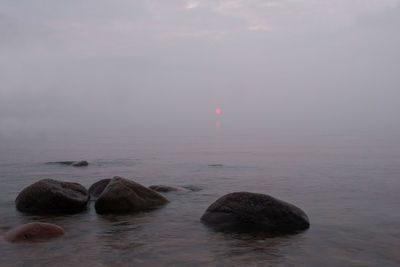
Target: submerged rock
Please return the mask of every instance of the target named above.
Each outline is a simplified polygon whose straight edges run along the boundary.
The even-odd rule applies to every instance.
[[[112,213],[129,213],[153,208],[170,202],[164,196],[142,185],[130,180],[120,177],[113,177],[99,196],[95,204],[96,212],[101,214]]]
[[[299,208],[289,203],[279,200],[268,195],[245,192],[234,192],[226,195],[220,198],[211,205],[201,217],[201,221],[219,231],[248,232],[256,231],[281,234],[288,233],[294,233],[303,230],[308,229],[310,225],[307,215]]]
[[[49,162],[46,164],[54,164],[67,165],[71,165],[76,161],[60,161],[58,162]]]
[[[88,191],[81,185],[77,183],[65,182],[49,179],[43,179],[27,187],[20,192],[15,201],[17,209],[23,212],[36,213],[72,213],[81,211],[85,209],[89,198]]]
[[[89,164],[88,162],[84,160],[85,161],[63,161],[51,162],[47,162],[47,164],[56,164],[72,166],[77,167],[88,166]]]
[[[64,235],[65,231],[60,227],[54,224],[38,222],[34,222],[25,224],[9,231],[5,235],[5,239],[10,242],[28,242],[44,240],[58,237]]]
[[[79,162],[75,162],[71,165],[73,166],[76,167],[78,167],[88,166],[90,164],[86,161],[77,161]]]
[[[196,192],[203,190],[203,188],[195,185],[187,185],[183,186],[183,188],[191,191]]]
[[[191,191],[187,189],[182,187],[169,186],[165,185],[152,185],[148,187],[155,191],[160,192],[164,192],[179,191],[186,192]]]
[[[110,178],[106,178],[108,179],[103,179],[95,183],[90,186],[88,192],[89,190],[90,198],[93,199],[97,199],[104,190],[105,188],[111,180]]]

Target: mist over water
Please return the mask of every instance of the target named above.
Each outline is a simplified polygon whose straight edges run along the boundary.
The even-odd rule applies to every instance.
[[[94,1],[4,1],[0,6],[0,237],[9,229],[30,221],[45,221],[63,226],[67,233],[65,237],[52,242],[16,245],[0,241],[0,261],[6,265],[57,264],[164,266],[215,265],[217,261],[221,266],[246,265],[367,265],[397,266],[400,262],[396,248],[400,247],[399,216],[395,211],[399,208],[400,142],[400,74],[400,2],[396,0],[334,1],[293,0],[247,1]],[[66,216],[31,216],[15,211],[14,199],[23,188],[42,178],[50,178],[81,183],[87,188],[96,181],[117,175],[132,179],[144,185],[162,184],[197,188],[191,193],[166,193],[171,202],[159,210],[123,216],[101,216],[95,213],[92,201],[87,212]],[[220,196],[235,191],[246,191],[268,194],[297,205],[309,215],[312,228],[298,235],[273,238],[235,234],[215,233],[201,224],[199,219],[206,208]],[[89,160],[88,168],[74,168],[45,162]]]
[[[338,0],[326,5],[310,1],[253,1],[249,3],[242,1],[202,1],[188,7],[184,0],[167,4],[160,1],[118,1],[113,4],[87,1],[62,4],[47,0],[40,3],[2,1],[0,15],[0,56],[0,137],[56,134],[108,131],[157,132],[165,131],[178,133],[187,129],[203,130],[213,123],[214,110],[221,107],[225,127],[275,130],[316,131],[340,133],[374,131],[398,133],[399,67],[400,63],[398,30],[400,13],[398,0],[351,2]]]

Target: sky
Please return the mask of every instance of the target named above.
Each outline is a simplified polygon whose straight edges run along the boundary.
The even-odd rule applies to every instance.
[[[180,131],[187,128],[196,131],[215,129],[216,119],[227,129],[274,129],[278,131],[305,131],[327,133],[366,132],[371,131],[400,132],[400,0],[206,0],[202,1],[98,0],[65,1],[43,0],[1,0],[0,5],[0,137],[23,136],[73,132],[126,131]],[[221,109],[221,115],[214,114],[217,108]]]

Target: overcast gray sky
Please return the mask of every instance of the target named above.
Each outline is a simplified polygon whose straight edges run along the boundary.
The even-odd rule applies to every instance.
[[[43,0],[1,0],[0,5],[0,136],[40,134],[45,132],[116,129],[179,129],[183,127],[199,129],[215,126],[215,108],[222,108],[221,123],[233,128],[319,129],[325,131],[369,130],[398,131],[400,123],[400,0],[230,0],[179,1],[77,0],[65,1]]]

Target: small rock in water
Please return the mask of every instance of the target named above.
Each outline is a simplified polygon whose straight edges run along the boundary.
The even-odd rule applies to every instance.
[[[58,237],[64,235],[65,231],[60,227],[54,224],[38,222],[34,222],[25,224],[9,231],[5,235],[5,239],[10,242],[28,242],[39,241]]]
[[[164,192],[179,191],[186,192],[191,191],[187,189],[182,187],[169,186],[165,185],[152,185],[148,187],[155,191],[160,192]]]
[[[86,161],[77,161],[79,162],[75,162],[71,165],[73,166],[76,167],[78,167],[88,166],[90,164]]]
[[[54,164],[67,165],[71,165],[76,161],[58,161],[56,162],[48,162],[45,164]]]
[[[81,211],[85,209],[89,198],[88,191],[81,185],[77,183],[65,182],[49,179],[43,179],[27,187],[20,192],[15,201],[17,209],[20,211],[38,214],[43,213],[72,213]]]
[[[191,191],[196,192],[203,190],[204,189],[200,187],[195,185],[184,185],[186,186],[182,186],[182,187]]]
[[[106,178],[108,179],[103,179],[91,185],[88,190],[90,195],[91,199],[97,199],[104,190],[105,188],[111,180],[110,178]]]
[[[48,164],[56,164],[72,166],[77,167],[87,166],[90,164],[86,161],[84,160],[82,161],[65,161],[49,162],[45,163]]]
[[[308,229],[310,225],[307,215],[299,208],[291,204],[274,198],[268,195],[245,192],[234,192],[226,195],[220,198],[211,205],[201,217],[201,221],[219,231],[236,232],[260,232],[284,234],[287,233],[295,233],[302,230]]]
[[[101,214],[124,213],[130,213],[153,208],[170,202],[164,196],[144,186],[126,178],[118,177],[114,177],[106,186],[95,202],[95,206],[96,212]]]

